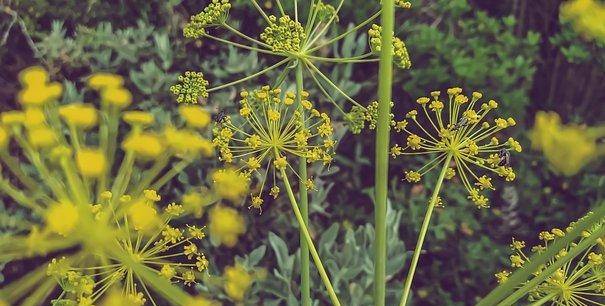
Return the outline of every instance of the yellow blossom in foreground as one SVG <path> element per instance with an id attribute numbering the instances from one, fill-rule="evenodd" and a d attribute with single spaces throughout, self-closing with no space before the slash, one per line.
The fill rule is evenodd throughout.
<path id="1" fill-rule="evenodd" d="M 73 204 L 66 202 L 61 203 L 53 204 L 48 211 L 46 217 L 46 221 L 48 229 L 62 236 L 66 236 L 72 232 L 76 227 L 78 223 L 79 219 L 79 213 L 77 208 Z"/>
<path id="2" fill-rule="evenodd" d="M 234 266 L 227 266 L 225 269 L 223 277 L 224 277 L 224 288 L 225 292 L 233 301 L 238 302 L 243 301 L 247 292 L 251 286 L 253 282 L 253 274 L 249 273 L 243 266 L 239 264 L 235 264 Z"/>
<path id="3" fill-rule="evenodd" d="M 603 42 L 605 41 L 605 2 L 594 0 L 570 0 L 562 3 L 560 9 L 560 16 L 563 21 L 571 22 L 574 29 L 587 38 Z"/>
<path id="4" fill-rule="evenodd" d="M 114 106 L 120 109 L 124 108 L 130 105 L 132 101 L 132 96 L 130 92 L 126 89 L 122 88 L 116 88 L 110 87 L 112 88 L 106 88 L 101 91 L 101 97 L 103 102 L 111 106 Z"/>
<path id="5" fill-rule="evenodd" d="M 211 121 L 211 117 L 209 112 L 200 106 L 194 105 L 183 104 L 179 106 L 179 112 L 181 116 L 185 121 L 187 125 L 193 128 L 204 128 L 209 125 Z"/>
<path id="6" fill-rule="evenodd" d="M 234 202 L 237 202 L 244 198 L 248 191 L 248 179 L 243 175 L 231 168 L 216 170 L 212 175 L 213 183 L 213 188 L 217 194 L 223 198 L 230 200 Z"/>
<path id="7" fill-rule="evenodd" d="M 84 104 L 78 104 L 74 103 L 63 106 L 59 108 L 59 114 L 64 121 L 69 125 L 72 125 L 79 128 L 86 129 L 94 127 L 98 122 L 98 117 L 97 110 L 92 105 Z"/>
<path id="8" fill-rule="evenodd" d="M 605 126 L 597 127 L 590 127 L 586 128 L 574 125 L 562 125 L 560 118 L 555 112 L 537 112 L 534 127 L 530 132 L 529 137 L 532 143 L 532 148 L 542 151 L 549 163 L 552 169 L 557 173 L 567 176 L 572 176 L 576 174 L 585 166 L 605 153 L 605 145 L 598 144 L 598 140 L 605 136 Z"/>
<path id="9" fill-rule="evenodd" d="M 105 154 L 101 151 L 97 149 L 81 149 L 76 152 L 76 164 L 81 174 L 86 177 L 98 177 L 103 174 L 104 174 L 107 166 Z"/>
<path id="10" fill-rule="evenodd" d="M 218 205 L 209 211 L 209 223 L 208 227 L 210 236 L 212 239 L 216 239 L 222 244 L 228 247 L 234 247 L 237 243 L 239 236 L 246 232 L 246 228 L 244 218 L 234 209 L 222 205 Z"/>
<path id="11" fill-rule="evenodd" d="M 141 133 L 139 134 L 132 134 L 123 142 L 122 146 L 125 151 L 131 151 L 135 153 L 138 157 L 145 159 L 154 159 L 160 156 L 164 151 L 165 147 L 163 146 L 161 137 L 158 136 L 152 133 Z"/>
<path id="12" fill-rule="evenodd" d="M 107 88 L 121 88 L 124 82 L 123 78 L 119 75 L 108 73 L 100 72 L 92 75 L 88 78 L 87 82 L 89 87 L 97 90 L 101 90 Z"/>

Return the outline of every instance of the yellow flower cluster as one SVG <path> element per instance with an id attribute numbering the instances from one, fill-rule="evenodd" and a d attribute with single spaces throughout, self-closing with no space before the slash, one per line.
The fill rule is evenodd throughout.
<path id="1" fill-rule="evenodd" d="M 332 138 L 333 130 L 329 116 L 318 111 L 308 99 L 309 94 L 305 92 L 301 94 L 302 100 L 299 106 L 295 102 L 295 94 L 291 92 L 282 93 L 281 89 L 271 89 L 268 85 L 252 91 L 243 91 L 241 95 L 239 116 L 227 117 L 214 128 L 214 143 L 220 152 L 220 160 L 228 164 L 239 164 L 238 172 L 242 173 L 241 184 L 254 173 L 260 174 L 263 178 L 259 194 L 252 196 L 252 207 L 260 209 L 263 203 L 262 194 L 269 171 L 272 171 L 273 184 L 270 193 L 274 198 L 278 196 L 280 188 L 276 186 L 276 172 L 291 171 L 296 172 L 289 162 L 296 157 L 305 157 L 308 163 L 321 162 L 325 165 L 329 165 L 332 161 L 335 142 Z"/>
<path id="2" fill-rule="evenodd" d="M 479 105 L 478 101 L 482 98 L 482 94 L 478 92 L 473 92 L 470 98 L 463 94 L 461 88 L 449 88 L 447 92 L 449 101 L 447 105 L 440 100 L 440 92 L 436 91 L 431 93 L 431 98 L 423 97 L 416 99 L 421 109 L 409 111 L 406 115 L 406 119 L 395 123 L 395 131 L 407 134 L 405 146 L 396 145 L 391 148 L 391 155 L 395 157 L 402 155 L 436 155 L 420 169 L 405 171 L 405 179 L 410 182 L 418 182 L 423 175 L 443 163 L 449 157 L 453 162 L 454 169 L 448 172 L 447 178 L 451 179 L 458 173 L 461 181 L 469 193 L 468 198 L 479 208 L 490 207 L 487 197 L 481 194 L 480 190 L 494 190 L 491 179 L 487 174 L 493 173 L 503 178 L 507 181 L 515 180 L 515 174 L 510 165 L 510 151 L 521 152 L 521 145 L 512 138 L 502 142 L 494 135 L 505 129 L 516 124 L 514 119 L 496 118 L 492 124 L 485 120 L 487 114 L 498 107 L 497 101 L 491 100 Z M 417 132 L 410 129 L 409 123 L 413 123 L 417 128 Z M 424 115 L 426 121 L 419 121 L 420 113 Z M 477 174 L 476 169 L 486 173 L 481 175 Z"/>
<path id="3" fill-rule="evenodd" d="M 63 292 L 57 301 L 67 303 L 72 301 L 81 305 L 91 305 L 102 296 L 105 290 L 114 286 L 121 286 L 126 297 L 131 301 L 131 305 L 143 305 L 148 298 L 155 305 L 154 297 L 145 289 L 144 293 L 138 288 L 146 288 L 145 283 L 141 281 L 141 268 L 150 271 L 174 283 L 181 282 L 188 286 L 197 282 L 196 272 L 204 272 L 208 267 L 209 262 L 199 248 L 196 242 L 206 237 L 203 229 L 192 225 L 182 229 L 170 225 L 171 220 L 184 213 L 183 207 L 174 203 L 167 206 L 160 217 L 155 204 L 161 199 L 154 190 L 145 190 L 144 195 L 138 199 L 124 198 L 118 207 L 114 207 L 109 192 L 105 194 L 100 204 L 91 206 L 91 210 L 102 220 L 109 217 L 111 224 L 116 224 L 115 240 L 113 244 L 114 250 L 88 265 L 79 263 L 69 264 L 66 258 L 52 260 L 47 269 L 48 275 L 53 276 L 61 286 Z M 133 259 L 143 268 L 134 266 L 127 261 L 111 256 L 117 252 Z M 186 261 L 177 261 L 177 258 L 186 258 Z"/>
<path id="4" fill-rule="evenodd" d="M 562 3 L 560 9 L 560 15 L 562 20 L 571 22 L 575 30 L 590 39 L 594 39 L 601 42 L 605 42 L 605 2 L 594 0 L 573 0 Z"/>
<path id="5" fill-rule="evenodd" d="M 169 219 L 194 211 L 196 207 L 171 204 L 160 210 L 155 206 L 160 197 L 154 190 L 161 188 L 196 158 L 213 155 L 213 143 L 202 136 L 200 131 L 210 123 L 209 114 L 199 106 L 184 105 L 180 110 L 183 128 L 177 128 L 170 123 L 156 129 L 154 116 L 148 112 L 123 110 L 131 101 L 131 94 L 124 88 L 122 77 L 105 73 L 92 75 L 88 80 L 89 86 L 98 91 L 101 101 L 98 108 L 91 104 L 77 102 L 59 105 L 57 95 L 36 100 L 30 98 L 22 100 L 23 109 L 0 113 L 0 162 L 5 171 L 0 178 L 0 193 L 10 198 L 12 204 L 19 205 L 38 217 L 28 230 L 5 237 L 7 243 L 0 245 L 4 260 L 15 260 L 53 253 L 65 253 L 65 262 L 75 267 L 56 275 L 62 283 L 71 283 L 76 291 L 65 293 L 83 305 L 88 305 L 89 298 L 95 300 L 102 295 L 90 293 L 90 278 L 96 282 L 118 282 L 131 286 L 133 278 L 127 270 L 138 271 L 134 263 L 147 265 L 161 272 L 165 263 L 164 275 L 170 275 L 171 267 L 178 273 L 174 276 L 192 284 L 194 272 L 182 268 L 206 269 L 207 261 L 194 244 L 192 239 L 201 239 L 204 235 L 200 228 L 175 229 L 168 225 Z M 48 76 L 41 67 L 24 70 L 20 77 L 25 89 L 45 91 L 60 85 L 48 82 Z M 116 279 L 98 280 L 96 275 L 77 267 L 83 263 L 115 270 Z M 21 292 L 35 294 L 38 287 L 48 290 L 48 285 L 40 286 L 41 279 L 35 270 L 24 276 L 27 287 Z M 177 261 L 180 257 L 161 257 L 167 252 L 181 255 L 195 262 L 185 264 Z M 118 127 L 122 121 L 131 127 L 129 133 L 123 137 Z M 14 151 L 8 152 L 8 147 L 19 148 L 23 159 L 16 160 Z M 24 297 L 16 293 L 8 302 L 12 304 Z M 34 169 L 35 173 L 24 173 L 25 168 Z M 129 291 L 138 297 L 137 293 L 132 286 Z M 167 167 L 173 160 L 177 160 L 172 168 Z M 125 273 L 118 279 L 118 269 Z M 74 249 L 83 250 L 78 252 L 65 252 Z"/>
<path id="6" fill-rule="evenodd" d="M 63 88 L 61 84 L 56 82 L 49 82 L 49 77 L 48 72 L 41 67 L 35 66 L 26 69 L 20 73 L 20 81 L 23 87 L 23 88 L 18 94 L 18 100 L 22 105 L 27 106 L 41 107 L 45 104 L 57 100 L 61 96 Z"/>
<path id="7" fill-rule="evenodd" d="M 543 152 L 551 167 L 555 172 L 567 176 L 572 176 L 576 174 L 585 166 L 599 157 L 605 154 L 605 145 L 599 144 L 598 140 L 605 136 L 605 126 L 595 127 L 584 127 L 573 125 L 563 125 L 558 114 L 553 112 L 541 112 L 536 114 L 534 127 L 529 134 L 533 149 L 538 150 Z"/>
<path id="8" fill-rule="evenodd" d="M 542 301 L 550 302 L 554 305 L 598 305 L 605 293 L 605 270 L 604 259 L 605 241 L 601 237 L 583 252 L 568 261 L 554 273 L 530 291 L 528 298 L 529 302 Z M 574 228 L 576 222 L 572 222 L 565 230 L 556 228 L 539 233 L 538 237 L 543 243 L 530 248 L 532 253 L 542 253 L 551 243 L 564 236 Z M 570 243 L 532 274 L 538 275 L 558 260 L 566 255 L 595 230 L 603 226 L 603 222 L 599 222 L 590 229 L 583 232 L 581 237 Z M 526 253 L 526 243 L 513 238 L 510 247 L 513 253 L 510 258 L 512 268 L 522 268 L 531 261 L 531 255 Z M 506 282 L 511 272 L 506 269 L 495 274 L 499 283 Z"/>
<path id="9" fill-rule="evenodd" d="M 250 288 L 253 283 L 254 279 L 254 273 L 248 272 L 245 267 L 237 263 L 233 266 L 227 266 L 224 271 L 224 288 L 225 292 L 230 299 L 236 302 L 240 302 L 244 301 L 245 296 L 247 292 Z"/>

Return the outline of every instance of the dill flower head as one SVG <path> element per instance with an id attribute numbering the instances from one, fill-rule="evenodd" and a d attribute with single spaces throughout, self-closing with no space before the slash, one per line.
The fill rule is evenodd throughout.
<path id="1" fill-rule="evenodd" d="M 105 258 L 105 263 L 99 265 L 95 262 L 88 265 L 84 263 L 75 263 L 71 265 L 66 258 L 54 259 L 48 266 L 47 273 L 57 279 L 63 290 L 61 302 L 73 301 L 81 304 L 87 302 L 93 303 L 101 298 L 107 289 L 116 286 L 123 287 L 123 292 L 133 305 L 143 305 L 147 300 L 156 305 L 154 296 L 150 295 L 146 284 L 141 281 L 141 269 L 149 270 L 173 283 L 180 283 L 190 286 L 197 282 L 196 272 L 206 271 L 209 262 L 198 246 L 198 242 L 205 238 L 203 229 L 195 226 L 172 227 L 170 222 L 184 212 L 182 206 L 173 203 L 167 206 L 162 213 L 158 212 L 151 206 L 146 210 L 142 205 L 152 205 L 161 198 L 152 190 L 146 190 L 142 198 L 123 202 L 125 209 L 114 208 L 111 203 L 111 199 L 107 198 L 100 203 L 101 208 L 95 208 L 95 211 L 101 210 L 105 216 L 111 216 L 111 223 L 116 225 L 115 241 L 114 246 L 134 262 L 144 267 L 137 268 L 127 261 L 112 257 Z M 145 232 L 141 232 L 140 224 L 142 220 L 150 220 L 159 219 Z M 153 210 L 153 215 L 148 215 L 149 209 Z"/>
<path id="2" fill-rule="evenodd" d="M 19 78 L 23 89 L 18 94 L 17 99 L 21 104 L 31 106 L 41 106 L 49 102 L 57 100 L 61 96 L 63 89 L 62 84 L 55 82 L 49 82 L 49 77 L 47 71 L 38 66 L 34 66 L 21 71 Z"/>
<path id="3" fill-rule="evenodd" d="M 482 190 L 494 190 L 489 174 L 495 174 L 507 181 L 515 180 L 515 174 L 510 164 L 510 152 L 521 152 L 521 145 L 512 138 L 502 142 L 495 136 L 501 131 L 516 124 L 514 119 L 497 118 L 491 123 L 485 119 L 489 112 L 497 108 L 498 104 L 493 100 L 479 104 L 482 94 L 474 91 L 470 97 L 465 96 L 460 88 L 449 88 L 448 93 L 448 100 L 447 105 L 440 100 L 440 94 L 437 90 L 431 93 L 431 98 L 423 97 L 416 99 L 421 109 L 409 111 L 406 115 L 406 119 L 396 122 L 394 127 L 395 131 L 406 135 L 406 145 L 396 145 L 391 148 L 391 156 L 396 157 L 402 155 L 432 155 L 436 156 L 419 169 L 405 171 L 405 179 L 409 182 L 418 182 L 424 174 L 451 158 L 453 165 L 447 176 L 451 179 L 455 176 L 459 177 L 469 194 L 468 198 L 479 208 L 490 207 L 487 197 L 481 194 Z M 420 116 L 425 117 L 423 122 L 419 121 Z"/>
<path id="4" fill-rule="evenodd" d="M 189 23 L 186 24 L 183 30 L 183 35 L 188 38 L 198 38 L 206 33 L 206 28 L 208 27 L 221 25 L 226 21 L 231 7 L 229 0 L 212 0 L 212 2 L 205 7 L 201 13 L 191 16 Z"/>
<path id="5" fill-rule="evenodd" d="M 247 178 L 256 172 L 262 176 L 262 182 L 259 194 L 252 196 L 252 207 L 260 209 L 263 202 L 262 194 L 270 169 L 272 173 L 273 182 L 270 194 L 275 198 L 279 193 L 279 189 L 276 185 L 276 172 L 289 171 L 296 172 L 289 162 L 299 157 L 305 157 L 308 163 L 321 162 L 325 165 L 331 164 L 335 142 L 332 138 L 333 130 L 329 116 L 313 108 L 313 104 L 307 99 L 309 94 L 303 91 L 300 106 L 295 104 L 295 96 L 293 92 L 282 93 L 280 89 L 271 89 L 268 85 L 253 91 L 243 91 L 241 95 L 239 116 L 227 117 L 214 128 L 214 142 L 220 153 L 220 160 L 228 164 L 238 165 L 237 171 L 243 173 Z M 300 121 L 301 115 L 304 119 L 304 124 Z"/>
<path id="6" fill-rule="evenodd" d="M 210 236 L 213 240 L 228 247 L 234 247 L 237 243 L 239 236 L 245 233 L 246 229 L 244 218 L 235 209 L 221 205 L 217 205 L 209 211 L 209 221 L 208 228 Z"/>
<path id="7" fill-rule="evenodd" d="M 529 135 L 532 144 L 532 148 L 543 152 L 552 170 L 558 174 L 566 176 L 572 176 L 578 173 L 587 165 L 605 153 L 605 145 L 601 144 L 599 140 L 605 136 L 605 126 L 589 127 L 583 127 L 569 124 L 563 125 L 558 114 L 554 112 L 538 112 L 535 119 L 535 123 Z"/>
<path id="8" fill-rule="evenodd" d="M 116 108 L 122 109 L 128 107 L 132 102 L 132 94 L 127 89 L 120 87 L 108 87 L 104 88 L 100 91 L 102 102 L 108 105 L 118 107 Z"/>
<path id="9" fill-rule="evenodd" d="M 176 96 L 176 101 L 179 103 L 198 103 L 199 99 L 208 97 L 207 86 L 209 82 L 205 80 L 202 72 L 187 71 L 183 74 L 178 77 L 178 83 L 170 87 L 170 91 Z"/>
<path id="10" fill-rule="evenodd" d="M 261 33 L 260 38 L 271 47 L 273 52 L 296 53 L 301 49 L 303 41 L 305 40 L 306 36 L 303 26 L 298 22 L 292 19 L 287 15 L 278 18 L 272 15 L 273 16 L 269 16 L 269 26 L 264 29 L 263 33 Z"/>
<path id="11" fill-rule="evenodd" d="M 530 302 L 540 300 L 550 302 L 554 305 L 599 305 L 605 295 L 605 270 L 604 257 L 605 243 L 603 239 L 599 238 L 583 252 L 568 261 L 564 265 L 529 292 L 528 298 Z M 513 238 L 510 247 L 512 251 L 510 258 L 511 266 L 516 269 L 520 269 L 530 262 L 531 253 L 541 253 L 551 244 L 565 235 L 572 230 L 577 222 L 572 222 L 565 230 L 554 228 L 549 231 L 540 232 L 538 238 L 542 243 L 528 248 L 525 242 Z M 584 232 L 577 240 L 570 243 L 532 274 L 536 276 L 553 264 L 560 258 L 565 256 L 594 231 L 603 226 L 603 220 Z M 511 272 L 506 269 L 495 274 L 499 283 L 505 283 Z M 580 219 L 581 220 L 592 213 Z"/>
<path id="12" fill-rule="evenodd" d="M 408 51 L 404 42 L 399 38 L 394 36 L 392 41 L 393 47 L 393 60 L 396 66 L 405 69 L 411 68 L 411 63 Z M 380 53 L 382 49 L 382 42 L 381 35 L 382 29 L 380 25 L 373 24 L 371 28 L 368 31 L 369 41 L 370 47 L 373 52 Z"/>

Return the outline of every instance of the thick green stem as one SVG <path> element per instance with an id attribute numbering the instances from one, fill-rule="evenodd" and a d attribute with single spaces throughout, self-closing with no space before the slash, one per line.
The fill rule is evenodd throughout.
<path id="1" fill-rule="evenodd" d="M 435 188 L 431 197 L 429 205 L 422 224 L 415 249 L 413 255 L 407 277 L 405 281 L 402 298 L 399 306 L 405 306 L 409 297 L 411 291 L 411 287 L 413 279 L 426 234 L 427 234 L 433 210 L 438 201 L 438 196 L 450 162 L 452 155 L 448 154 L 444 162 L 442 170 L 435 186 Z"/>
<path id="2" fill-rule="evenodd" d="M 339 306 L 341 305 L 335 292 L 325 269 L 317 251 L 315 247 L 298 205 L 290 184 L 286 173 L 284 168 L 281 172 L 286 189 L 291 205 L 300 228 L 309 247 L 310 252 L 316 267 L 319 273 L 323 283 L 327 290 L 331 301 L 334 306 Z"/>
<path id="3" fill-rule="evenodd" d="M 309 269 L 310 263 L 309 248 L 302 230 L 300 228 L 300 251 L 301 289 L 301 298 L 303 306 L 311 306 L 310 287 L 310 273 Z M 303 187 L 307 178 L 307 161 L 305 157 L 300 157 L 299 162 L 299 169 L 298 173 L 300 178 L 300 184 L 299 197 L 300 209 L 304 223 L 308 226 L 308 197 L 307 190 Z M 301 107 L 303 84 L 303 69 L 302 62 L 299 62 L 296 68 L 296 97 L 299 107 Z M 305 119 L 304 112 L 301 112 L 300 120 L 303 125 L 305 124 Z"/>
<path id="4" fill-rule="evenodd" d="M 394 0 L 383 0 L 381 14 L 383 31 L 382 32 L 382 43 L 383 49 L 380 55 L 378 86 L 378 97 L 379 103 L 375 147 L 375 224 L 374 277 L 374 306 L 385 306 L 386 282 L 386 256 L 387 252 L 386 237 L 387 228 L 386 223 L 387 196 L 388 190 L 388 174 L 390 126 L 390 106 L 392 91 L 392 60 L 393 58 L 392 35 L 394 28 Z"/>

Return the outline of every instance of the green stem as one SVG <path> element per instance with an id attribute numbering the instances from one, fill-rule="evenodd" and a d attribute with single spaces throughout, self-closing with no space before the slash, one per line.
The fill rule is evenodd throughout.
<path id="1" fill-rule="evenodd" d="M 216 41 L 239 48 L 254 51 L 258 51 L 256 52 L 263 53 L 273 55 L 278 55 L 278 54 L 272 51 L 261 48 L 254 47 L 234 42 L 217 37 L 206 33 L 204 36 L 205 37 L 209 38 Z"/>
<path id="2" fill-rule="evenodd" d="M 258 72 L 251 75 L 235 81 L 221 85 L 216 87 L 210 88 L 206 91 L 211 92 L 216 91 L 221 89 L 235 85 L 240 83 L 257 77 L 268 72 L 273 69 L 277 68 L 285 63 L 291 59 L 287 58 L 286 58 L 275 64 Z"/>
<path id="3" fill-rule="evenodd" d="M 301 298 L 303 306 L 311 306 L 310 287 L 310 270 L 309 245 L 308 247 L 302 228 L 299 228 L 300 248 L 301 289 Z M 307 179 L 307 161 L 305 157 L 300 157 L 299 162 L 299 172 L 298 170 L 300 181 L 299 186 L 301 186 L 299 193 L 301 214 L 305 225 L 308 225 L 308 195 L 306 189 L 302 187 Z M 303 71 L 302 62 L 299 62 L 296 68 L 296 99 L 299 107 L 302 107 L 301 103 L 302 99 L 301 96 L 303 89 Z M 305 124 L 305 119 L 304 112 L 301 112 L 300 120 L 304 127 Z"/>
<path id="4" fill-rule="evenodd" d="M 340 306 L 341 305 L 331 283 L 326 271 L 323 266 L 323 264 L 315 247 L 297 203 L 293 192 L 286 173 L 284 168 L 281 172 L 290 202 L 296 218 L 307 243 L 313 260 L 323 282 L 330 297 L 332 304 L 336 306 Z"/>
<path id="5" fill-rule="evenodd" d="M 185 158 L 177 163 L 167 172 L 161 177 L 155 181 L 151 187 L 151 189 L 155 190 L 159 190 L 161 188 L 187 167 L 194 160 Z"/>
<path id="6" fill-rule="evenodd" d="M 34 180 L 25 174 L 20 168 L 18 160 L 10 155 L 4 148 L 0 152 L 0 160 L 4 161 L 4 162 L 7 167 L 18 179 L 21 183 L 31 191 L 35 191 L 38 189 L 37 184 Z"/>
<path id="7" fill-rule="evenodd" d="M 262 46 L 266 48 L 271 48 L 271 46 L 267 44 L 257 40 L 243 33 L 227 24 L 228 23 L 223 23 L 223 26 L 235 34 L 251 42 Z"/>
<path id="8" fill-rule="evenodd" d="M 378 111 L 378 117 L 375 146 L 375 211 L 375 235 L 374 242 L 375 246 L 374 255 L 374 306 L 384 306 L 386 293 L 386 259 L 387 249 L 386 240 L 387 236 L 386 217 L 388 189 L 388 183 L 390 123 L 390 105 L 392 92 L 392 61 L 393 57 L 392 44 L 392 33 L 394 29 L 394 0 L 382 0 L 382 24 L 383 30 L 382 35 L 383 49 L 380 55 L 378 86 L 378 98 L 379 102 Z"/>
<path id="9" fill-rule="evenodd" d="M 444 161 L 442 170 L 436 184 L 426 213 L 421 227 L 417 242 L 410 265 L 410 267 L 404 286 L 402 299 L 399 305 L 401 306 L 405 306 L 410 295 L 412 282 L 419 259 L 420 253 L 422 249 L 425 237 L 428 231 L 428 229 L 433 210 L 437 203 L 439 193 L 449 165 L 452 155 L 448 154 Z"/>
<path id="10" fill-rule="evenodd" d="M 380 16 L 382 11 L 379 11 L 363 22 L 358 25 L 335 37 L 319 45 L 312 48 L 306 52 L 311 53 L 317 50 L 333 43 L 345 37 L 353 32 L 354 32 L 367 24 L 371 22 L 379 16 Z"/>

